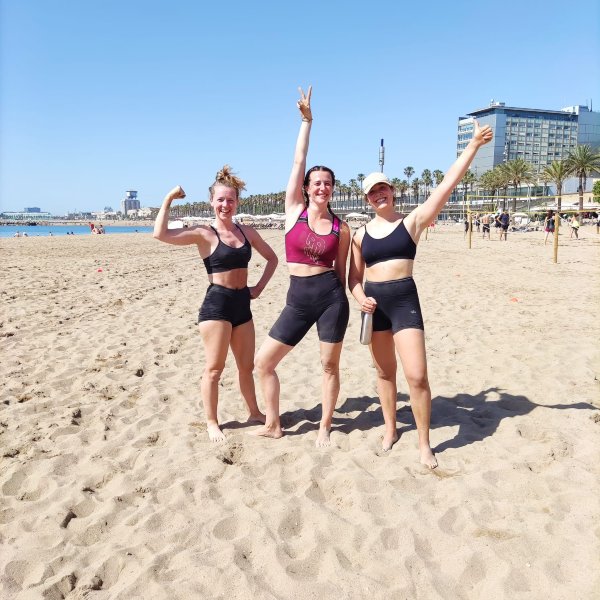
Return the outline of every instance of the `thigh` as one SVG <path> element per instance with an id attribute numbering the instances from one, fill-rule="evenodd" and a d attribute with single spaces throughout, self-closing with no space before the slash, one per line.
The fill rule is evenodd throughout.
<path id="1" fill-rule="evenodd" d="M 222 368 L 225 363 L 231 339 L 232 331 L 232 325 L 227 321 L 203 321 L 199 324 L 199 328 L 202 338 L 205 351 L 205 361 L 207 368 Z"/>
<path id="2" fill-rule="evenodd" d="M 231 335 L 230 345 L 238 368 L 252 368 L 254 363 L 255 345 L 255 335 L 254 322 L 250 320 L 239 326 L 233 327 Z"/>
<path id="3" fill-rule="evenodd" d="M 267 337 L 261 346 L 256 356 L 256 363 L 265 369 L 274 369 L 281 361 L 293 348 L 293 346 L 285 344 L 271 337 Z"/>
<path id="4" fill-rule="evenodd" d="M 342 296 L 325 308 L 317 320 L 317 327 L 319 339 L 322 342 L 333 344 L 341 343 L 345 335 L 349 319 L 349 304 L 344 292 Z"/>
<path id="5" fill-rule="evenodd" d="M 386 331 L 373 331 L 370 347 L 372 357 L 379 376 L 388 379 L 395 379 L 397 364 L 395 352 L 394 339 L 390 329 Z"/>
<path id="6" fill-rule="evenodd" d="M 269 335 L 272 339 L 281 343 L 281 344 L 293 347 L 301 341 L 311 327 L 317 319 L 311 315 L 307 311 L 293 305 L 287 304 L 277 320 L 270 330 Z"/>
<path id="7" fill-rule="evenodd" d="M 402 365 L 404 373 L 406 378 L 417 379 L 421 379 L 427 375 L 427 366 L 424 331 L 420 329 L 404 329 L 394 334 L 394 344 Z"/>
<path id="8" fill-rule="evenodd" d="M 327 365 L 332 366 L 339 367 L 340 360 L 343 343 L 341 342 L 336 343 L 320 342 L 320 356 L 322 365 Z"/>

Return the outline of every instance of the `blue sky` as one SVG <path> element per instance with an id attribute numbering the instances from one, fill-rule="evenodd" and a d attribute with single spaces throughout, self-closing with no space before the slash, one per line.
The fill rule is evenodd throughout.
<path id="1" fill-rule="evenodd" d="M 0 208 L 7 211 L 35 205 L 54 214 L 119 206 L 126 190 L 137 189 L 142 206 L 158 206 L 167 191 L 181 183 L 191 201 L 203 201 L 218 169 L 227 162 L 247 183 L 247 193 L 271 193 L 286 188 L 298 128 L 297 87 L 312 84 L 314 120 L 308 164 L 328 164 L 342 182 L 378 169 L 379 139 L 385 138 L 387 175 L 403 178 L 404 167 L 445 171 L 454 160 L 457 117 L 487 105 L 492 98 L 511 106 L 556 109 L 593 100 L 595 110 L 600 110 L 600 17 L 597 0 L 581 0 L 576 3 L 507 0 L 503 3 L 364 1 L 197 2 L 189 0 L 0 0 Z"/>

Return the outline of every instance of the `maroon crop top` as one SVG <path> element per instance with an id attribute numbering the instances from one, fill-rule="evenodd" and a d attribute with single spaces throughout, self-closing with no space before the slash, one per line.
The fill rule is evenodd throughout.
<path id="1" fill-rule="evenodd" d="M 338 251 L 340 231 L 340 219 L 334 215 L 331 232 L 322 236 L 316 233 L 309 227 L 307 209 L 304 209 L 297 221 L 285 237 L 286 259 L 288 263 L 297 263 L 332 268 Z"/>

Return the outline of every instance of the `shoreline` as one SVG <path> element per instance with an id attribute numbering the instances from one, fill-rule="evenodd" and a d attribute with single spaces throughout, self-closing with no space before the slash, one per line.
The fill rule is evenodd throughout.
<path id="1" fill-rule="evenodd" d="M 39 220 L 31 219 L 31 221 L 15 220 L 4 220 L 0 221 L 0 226 L 17 226 L 28 227 L 43 226 L 50 227 L 54 225 L 63 226 L 88 226 L 90 222 L 106 226 L 145 227 L 154 227 L 154 220 L 120 220 L 116 221 L 110 220 L 68 220 L 64 219 L 60 220 Z"/>

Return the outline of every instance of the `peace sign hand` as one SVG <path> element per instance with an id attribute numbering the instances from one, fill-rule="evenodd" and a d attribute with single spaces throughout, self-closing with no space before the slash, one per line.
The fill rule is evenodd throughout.
<path id="1" fill-rule="evenodd" d="M 302 117 L 302 121 L 312 121 L 312 114 L 310 106 L 310 100 L 312 92 L 312 85 L 310 85 L 308 89 L 306 96 L 301 87 L 298 88 L 300 93 L 300 100 L 297 101 L 297 105 Z"/>
<path id="2" fill-rule="evenodd" d="M 473 140 L 479 147 L 489 142 L 493 139 L 493 132 L 490 126 L 486 125 L 480 128 L 477 120 L 473 118 L 474 128 L 473 136 Z"/>

